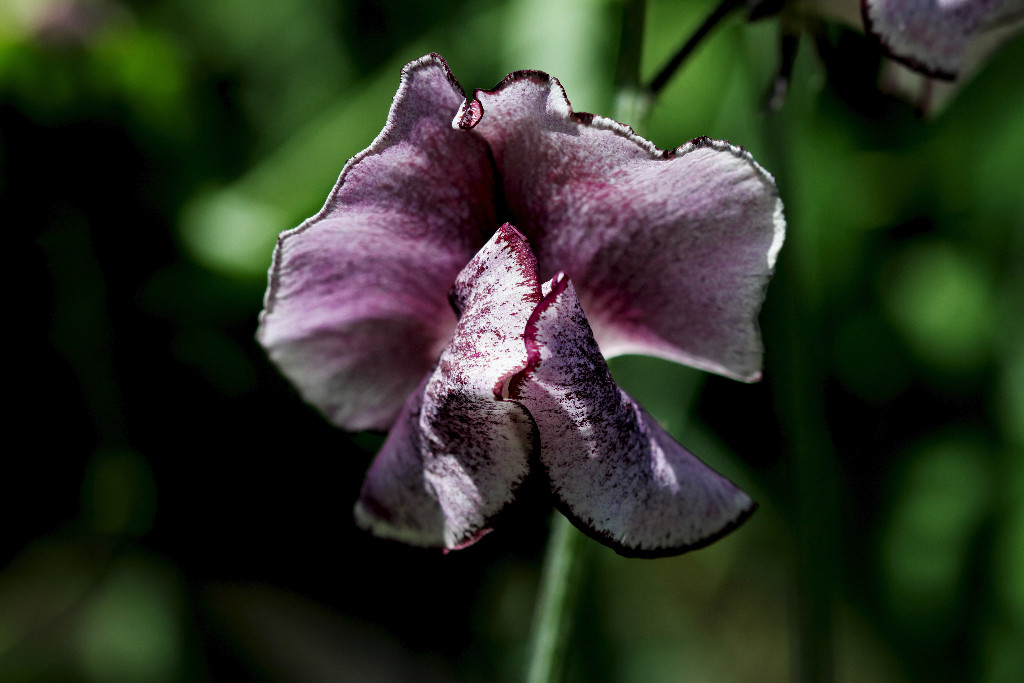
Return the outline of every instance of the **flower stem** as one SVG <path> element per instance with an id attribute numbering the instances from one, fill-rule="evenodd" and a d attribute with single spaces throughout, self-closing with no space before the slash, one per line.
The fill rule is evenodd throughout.
<path id="1" fill-rule="evenodd" d="M 578 595 L 582 553 L 587 540 L 563 515 L 555 512 L 548 542 L 531 632 L 530 646 L 525 681 L 529 683 L 553 683 L 561 679 L 564 667 L 566 652 Z"/>
<path id="2" fill-rule="evenodd" d="M 765 345 L 778 350 L 774 355 L 775 391 L 779 412 L 783 437 L 790 453 L 792 500 L 795 523 L 793 607 L 797 631 L 793 651 L 793 679 L 802 683 L 830 683 L 835 680 L 835 616 L 837 560 L 840 556 L 839 477 L 836 448 L 829 433 L 822 392 L 827 382 L 826 360 L 819 340 L 827 337 L 821 301 L 816 296 L 815 276 L 819 267 L 812 231 L 794 229 L 802 213 L 785 183 L 780 182 L 786 206 L 790 239 L 773 280 L 773 298 L 779 302 L 776 324 L 768 326 L 775 338 Z M 793 126 L 805 127 L 806 109 L 793 106 L 765 118 L 768 157 L 772 159 L 771 167 L 780 179 L 794 178 L 788 156 Z"/>
<path id="3" fill-rule="evenodd" d="M 659 94 L 684 61 L 697 46 L 711 31 L 719 22 L 743 4 L 746 0 L 722 0 L 705 20 L 654 78 L 647 89 L 652 97 Z"/>

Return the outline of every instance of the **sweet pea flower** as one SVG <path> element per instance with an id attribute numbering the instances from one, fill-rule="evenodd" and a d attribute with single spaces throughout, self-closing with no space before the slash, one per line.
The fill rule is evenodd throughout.
<path id="1" fill-rule="evenodd" d="M 666 556 L 706 545 L 741 524 L 755 508 L 749 497 L 678 444 L 612 380 L 604 358 L 627 353 L 649 354 L 749 382 L 759 379 L 762 351 L 756 319 L 786 226 L 773 179 L 744 150 L 704 137 L 664 152 L 614 120 L 573 112 L 559 81 L 535 70 L 512 73 L 493 89 L 467 97 L 441 57 L 432 53 L 406 66 L 385 127 L 369 147 L 347 163 L 321 212 L 281 236 L 275 250 L 258 338 L 285 376 L 333 423 L 348 430 L 390 430 L 369 470 L 355 512 L 358 525 L 379 536 L 426 547 L 462 548 L 482 537 L 531 476 L 547 480 L 554 504 L 584 532 L 628 556 Z"/>
<path id="2" fill-rule="evenodd" d="M 900 95 L 912 102 L 925 114 L 933 114 L 939 111 L 955 93 L 999 46 L 1024 28 L 1024 0 L 797 0 L 797 7 L 810 14 L 821 14 L 862 30 L 875 39 L 889 58 L 884 66 L 880 82 L 884 90 Z"/>
<path id="3" fill-rule="evenodd" d="M 964 67 L 973 43 L 984 40 L 988 33 L 1016 23 L 1019 31 L 1021 20 L 1024 16 L 1024 0 L 861 0 L 862 13 L 865 27 L 868 33 L 876 38 L 891 57 L 926 75 L 949 79 L 957 78 Z"/>

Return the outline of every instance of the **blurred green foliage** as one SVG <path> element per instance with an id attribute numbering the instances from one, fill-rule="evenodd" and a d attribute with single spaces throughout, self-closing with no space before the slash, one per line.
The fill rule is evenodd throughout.
<path id="1" fill-rule="evenodd" d="M 5 681 L 402 680 L 514 681 L 519 675 L 549 511 L 542 499 L 524 501 L 505 526 L 472 549 L 444 556 L 371 539 L 353 529 L 350 509 L 380 435 L 348 435 L 329 428 L 275 372 L 252 340 L 274 238 L 318 210 L 346 159 L 369 144 L 385 120 L 402 64 L 430 50 L 443 53 L 465 88 L 489 87 L 514 68 L 540 68 L 560 77 L 577 110 L 611 113 L 621 3 L 612 0 L 274 1 L 0 0 L 0 193 L 9 246 L 8 330 L 19 332 L 13 345 L 11 439 L 2 495 L 6 520 L 0 575 L 0 679 Z M 825 36 L 842 60 L 829 69 L 803 44 L 786 107 L 770 118 L 759 107 L 776 62 L 777 24 L 732 20 L 700 47 L 656 104 L 641 131 L 664 148 L 704 134 L 743 144 L 777 178 L 791 226 L 762 318 L 768 352 L 764 383 L 750 387 L 646 358 L 617 359 L 611 370 L 683 443 L 754 493 L 763 508 L 742 529 L 707 550 L 664 561 L 629 561 L 594 546 L 573 642 L 569 675 L 580 681 L 788 681 L 798 670 L 801 600 L 824 595 L 837 681 L 1024 680 L 1024 306 L 1024 91 L 1019 86 L 1024 43 L 1013 41 L 931 122 L 876 90 L 877 58 L 862 35 L 831 25 Z M 642 65 L 651 76 L 714 3 L 649 2 Z"/>

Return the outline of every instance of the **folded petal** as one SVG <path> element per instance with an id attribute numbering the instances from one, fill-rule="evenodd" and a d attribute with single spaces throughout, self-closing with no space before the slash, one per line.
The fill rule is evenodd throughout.
<path id="1" fill-rule="evenodd" d="M 661 151 L 623 125 L 604 118 L 573 112 L 558 81 L 538 71 L 512 74 L 491 91 L 477 91 L 455 116 L 455 125 L 474 130 L 491 144 L 510 215 L 534 247 L 542 280 L 563 269 L 571 277 L 605 357 L 632 352 L 658 356 L 739 379 L 754 380 L 760 377 L 762 348 L 756 319 L 784 232 L 782 209 L 774 181 L 746 152 L 727 143 L 701 137 L 673 151 Z"/>
<path id="2" fill-rule="evenodd" d="M 440 547 L 444 545 L 445 520 L 443 511 L 425 476 L 423 457 L 425 450 L 419 424 L 425 378 L 418 391 L 411 394 L 392 428 L 384 445 L 374 460 L 363 483 L 360 498 L 355 507 L 355 518 L 359 526 L 379 537 L 419 546 Z"/>
<path id="3" fill-rule="evenodd" d="M 451 130 L 450 121 L 465 95 L 439 55 L 429 55 L 406 66 L 386 126 L 370 146 L 347 163 L 323 210 L 300 226 L 281 235 L 275 251 L 258 339 L 307 401 L 319 408 L 333 423 L 348 429 L 387 428 L 448 341 L 456 321 L 446 298 L 452 282 L 496 224 L 493 199 L 494 173 L 486 145 L 478 138 Z"/>
<path id="4" fill-rule="evenodd" d="M 746 494 L 683 448 L 613 382 L 568 278 L 561 274 L 545 287 L 546 294 L 527 326 L 526 343 L 531 358 L 526 370 L 513 380 L 510 395 L 527 407 L 537 424 L 541 445 L 540 456 L 561 509 L 580 529 L 626 556 L 667 556 L 702 547 L 734 529 L 751 514 L 755 506 Z"/>
<path id="5" fill-rule="evenodd" d="M 527 321 L 540 298 L 535 261 L 522 235 L 508 225 L 502 227 L 460 273 L 452 290 L 452 300 L 461 314 L 452 339 L 416 401 L 409 403 L 370 470 L 356 518 L 375 533 L 409 542 L 457 548 L 470 544 L 487 532 L 494 517 L 514 498 L 516 490 L 527 474 L 530 458 L 536 446 L 535 426 L 523 406 L 502 399 L 508 379 L 526 367 L 527 357 L 523 336 Z M 421 495 L 424 490 L 436 502 L 442 522 L 438 541 L 436 512 Z M 426 523 L 416 517 L 426 513 Z M 410 508 L 402 507 L 407 498 Z"/>
<path id="6" fill-rule="evenodd" d="M 950 79 L 957 77 L 962 69 L 968 47 L 977 35 L 1006 21 L 1020 22 L 1024 9 L 1024 2 L 1019 0 L 863 0 L 862 7 L 864 21 L 867 31 L 876 37 L 891 56 L 924 74 Z"/>

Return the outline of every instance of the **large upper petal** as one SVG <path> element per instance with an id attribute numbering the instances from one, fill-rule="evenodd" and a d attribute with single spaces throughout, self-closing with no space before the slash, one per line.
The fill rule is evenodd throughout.
<path id="1" fill-rule="evenodd" d="M 1007 21 L 1017 24 L 1017 30 L 1024 25 L 1024 0 L 862 0 L 862 13 L 867 31 L 878 39 L 890 55 L 924 74 L 953 79 L 961 73 L 969 46 L 979 34 L 996 28 Z"/>
<path id="2" fill-rule="evenodd" d="M 422 545 L 467 546 L 489 530 L 491 521 L 514 497 L 519 484 L 525 479 L 536 442 L 533 420 L 521 405 L 504 399 L 507 382 L 527 365 L 524 329 L 540 298 L 535 259 L 522 235 L 511 226 L 502 226 L 458 276 L 451 295 L 460 319 L 452 339 L 422 391 L 408 403 L 366 478 L 356 514 L 359 524 L 379 535 Z"/>
<path id="3" fill-rule="evenodd" d="M 348 162 L 322 210 L 300 226 L 281 235 L 273 259 L 258 337 L 273 359 L 306 400 L 320 409 L 334 424 L 348 429 L 387 428 L 450 338 L 456 321 L 446 297 L 453 280 L 495 227 L 493 166 L 486 146 L 479 138 L 453 131 L 449 122 L 465 95 L 439 55 L 429 55 L 406 66 L 385 127 L 369 147 Z"/>
<path id="4" fill-rule="evenodd" d="M 613 120 L 573 112 L 558 81 L 540 72 L 517 72 L 490 91 L 480 91 L 456 113 L 454 126 L 471 129 L 487 140 L 493 152 L 512 220 L 529 238 L 537 256 L 542 280 L 563 269 L 571 277 L 604 355 L 631 353 L 655 355 L 745 381 L 759 378 L 762 349 L 756 318 L 784 235 L 784 219 L 774 180 L 743 149 L 701 137 L 673 151 L 662 151 Z"/>
<path id="5" fill-rule="evenodd" d="M 531 358 L 526 369 L 512 381 L 511 396 L 528 408 L 537 425 L 541 444 L 540 456 L 561 509 L 581 529 L 624 555 L 653 557 L 676 554 L 707 545 L 742 523 L 755 508 L 748 496 L 673 440 L 644 410 L 614 384 L 568 278 L 561 274 L 545 287 L 546 295 L 527 324 L 526 343 Z"/>

